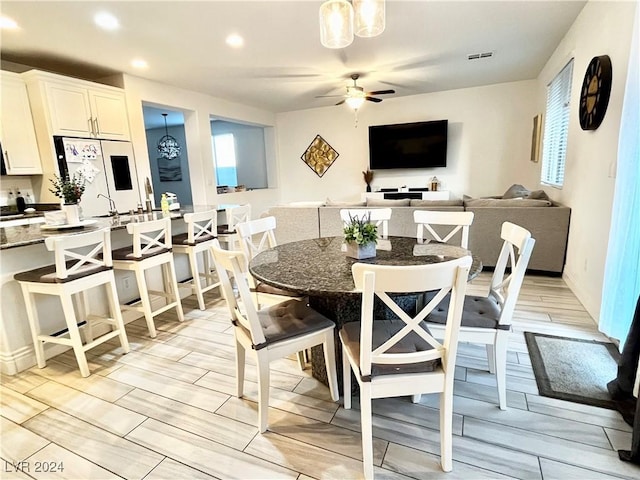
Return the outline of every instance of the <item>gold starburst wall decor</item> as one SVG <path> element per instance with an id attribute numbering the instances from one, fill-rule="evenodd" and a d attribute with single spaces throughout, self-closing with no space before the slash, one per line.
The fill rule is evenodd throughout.
<path id="1" fill-rule="evenodd" d="M 321 178 L 338 157 L 340 154 L 319 135 L 317 135 L 300 158 Z"/>

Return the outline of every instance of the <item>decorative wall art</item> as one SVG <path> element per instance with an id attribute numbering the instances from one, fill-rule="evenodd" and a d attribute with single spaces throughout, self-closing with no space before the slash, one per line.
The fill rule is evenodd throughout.
<path id="1" fill-rule="evenodd" d="M 182 175 L 180 157 L 178 157 L 171 159 L 161 157 L 157 159 L 159 175 L 160 182 L 182 181 Z"/>
<path id="2" fill-rule="evenodd" d="M 319 135 L 317 135 L 300 158 L 321 178 L 338 157 L 340 154 Z"/>
<path id="3" fill-rule="evenodd" d="M 538 113 L 533 119 L 532 143 L 531 146 L 531 156 L 530 160 L 533 162 L 538 162 L 540 155 L 540 150 L 542 122 L 542 115 Z"/>

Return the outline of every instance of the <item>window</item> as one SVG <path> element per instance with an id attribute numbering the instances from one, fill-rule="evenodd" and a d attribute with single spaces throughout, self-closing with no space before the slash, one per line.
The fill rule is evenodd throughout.
<path id="1" fill-rule="evenodd" d="M 214 159 L 216 167 L 217 186 L 237 186 L 237 167 L 234 134 L 220 134 L 218 135 L 213 135 L 213 147 Z"/>
<path id="2" fill-rule="evenodd" d="M 265 132 L 265 127 L 256 125 L 244 124 L 227 120 L 212 119 L 210 121 L 213 146 L 214 162 L 218 187 L 237 187 L 242 185 L 248 190 L 268 188 L 268 177 Z"/>
<path id="3" fill-rule="evenodd" d="M 546 118 L 543 141 L 543 156 L 541 178 L 542 183 L 558 187 L 563 186 L 570 110 L 570 100 L 573 63 L 573 58 L 552 81 L 547 88 Z"/>

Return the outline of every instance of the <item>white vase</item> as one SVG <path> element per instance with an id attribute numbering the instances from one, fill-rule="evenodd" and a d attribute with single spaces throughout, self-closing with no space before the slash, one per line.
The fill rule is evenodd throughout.
<path id="1" fill-rule="evenodd" d="M 360 260 L 361 259 L 372 258 L 376 256 L 376 242 L 370 242 L 363 245 L 359 245 L 355 242 L 347 242 L 346 245 L 346 255 L 352 258 Z"/>
<path id="2" fill-rule="evenodd" d="M 71 224 L 71 225 L 80 223 L 80 210 L 78 204 L 62 204 L 62 210 L 66 216 L 67 224 Z"/>

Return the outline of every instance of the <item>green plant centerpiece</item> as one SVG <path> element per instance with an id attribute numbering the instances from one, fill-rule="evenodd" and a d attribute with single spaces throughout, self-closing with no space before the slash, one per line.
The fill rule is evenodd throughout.
<path id="1" fill-rule="evenodd" d="M 72 177 L 67 176 L 61 177 L 54 175 L 54 179 L 50 180 L 54 187 L 49 189 L 49 191 L 58 197 L 64 200 L 64 204 L 69 205 L 79 204 L 81 197 L 85 190 L 85 179 L 80 173 L 74 173 Z"/>
<path id="2" fill-rule="evenodd" d="M 376 256 L 376 245 L 378 236 L 377 231 L 377 226 L 370 222 L 370 213 L 361 217 L 349 215 L 349 220 L 346 224 L 343 230 L 347 256 L 358 259 L 372 258 Z"/>

